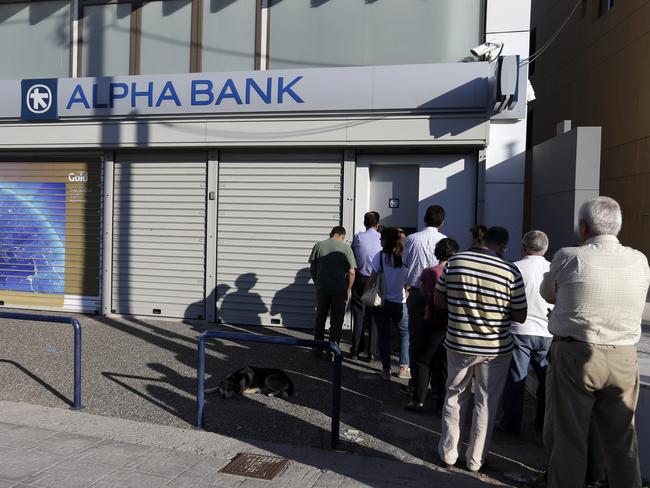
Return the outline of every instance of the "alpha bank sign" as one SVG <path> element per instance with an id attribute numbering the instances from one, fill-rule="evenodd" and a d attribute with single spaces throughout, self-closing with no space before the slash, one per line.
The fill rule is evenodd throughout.
<path id="1" fill-rule="evenodd" d="M 372 111 L 400 110 L 429 112 L 455 110 L 486 111 L 489 104 L 489 87 L 490 67 L 485 63 L 451 63 L 443 64 L 263 71 L 227 73 L 202 73 L 167 75 L 63 79 L 25 79 L 18 82 L 0 81 L 0 118 L 20 118 L 27 121 L 50 121 L 59 119 L 154 116 L 212 115 L 244 113 L 256 114 L 289 112 Z"/>

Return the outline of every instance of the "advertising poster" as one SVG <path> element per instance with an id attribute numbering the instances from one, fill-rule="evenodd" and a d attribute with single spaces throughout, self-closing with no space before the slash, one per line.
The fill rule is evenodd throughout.
<path id="1" fill-rule="evenodd" d="M 0 304 L 7 306 L 21 306 L 63 308 L 68 296 L 77 301 L 86 296 L 97 296 L 99 292 L 99 167 L 93 168 L 87 163 L 18 163 L 0 162 Z"/>

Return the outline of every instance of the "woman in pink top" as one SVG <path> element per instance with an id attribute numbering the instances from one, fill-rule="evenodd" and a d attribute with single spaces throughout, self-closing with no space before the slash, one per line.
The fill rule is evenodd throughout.
<path id="1" fill-rule="evenodd" d="M 436 283 L 442 274 L 449 258 L 458 252 L 459 246 L 455 239 L 445 238 L 438 242 L 435 248 L 435 255 L 439 262 L 437 266 L 425 269 L 421 276 L 421 293 L 426 298 L 425 315 L 425 327 L 423 331 L 422 340 L 416 351 L 416 367 L 415 388 L 412 401 L 405 406 L 406 409 L 414 411 L 423 411 L 429 382 L 431 379 L 432 389 L 436 397 L 436 410 L 441 410 L 444 401 L 446 381 L 446 352 L 444 347 L 447 325 L 447 312 L 433 306 L 433 298 Z"/>

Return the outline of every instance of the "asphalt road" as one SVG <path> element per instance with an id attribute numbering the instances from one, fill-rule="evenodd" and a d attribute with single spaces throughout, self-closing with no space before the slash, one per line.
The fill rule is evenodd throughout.
<path id="1" fill-rule="evenodd" d="M 82 402 L 87 413 L 186 428 L 194 425 L 196 418 L 196 369 L 198 337 L 205 327 L 170 321 L 78 316 L 83 328 L 83 369 Z M 258 394 L 224 400 L 216 396 L 208 396 L 205 418 L 207 430 L 250 442 L 277 442 L 291 445 L 328 448 L 332 394 L 332 363 L 312 358 L 308 350 L 294 347 L 259 344 L 238 344 L 214 340 L 209 343 L 207 361 L 208 387 L 213 387 L 229 373 L 246 365 L 278 367 L 287 371 L 296 385 L 296 395 L 288 400 L 268 398 Z M 408 398 L 398 391 L 404 380 L 383 381 L 378 377 L 379 365 L 345 360 L 343 370 L 342 425 L 343 449 L 363 455 L 391 457 L 414 463 L 433 462 L 441 419 L 431 410 L 423 415 L 403 410 Z M 0 399 L 60 407 L 72 404 L 72 329 L 66 325 L 3 320 L 0 335 L 4 351 L 0 360 Z M 543 466 L 544 458 L 540 434 L 532 428 L 533 403 L 530 398 L 527 404 L 527 418 L 521 438 L 515 439 L 496 432 L 486 482 L 508 481 L 511 472 L 529 474 Z M 249 330 L 260 333 L 311 338 L 307 332 L 282 329 L 262 329 L 258 327 Z M 642 353 L 650 355 L 650 340 L 641 345 Z M 242 328 L 219 326 L 227 330 L 246 331 Z"/>

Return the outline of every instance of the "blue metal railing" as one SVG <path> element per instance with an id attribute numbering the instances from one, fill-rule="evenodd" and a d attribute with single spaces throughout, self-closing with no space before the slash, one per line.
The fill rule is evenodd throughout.
<path id="1" fill-rule="evenodd" d="M 81 408 L 81 326 L 77 319 L 69 317 L 53 316 L 33 314 L 8 312 L 0 312 L 0 319 L 6 319 L 25 320 L 43 322 L 71 324 L 74 330 L 74 349 L 73 353 L 74 369 L 74 392 L 73 409 L 77 410 Z"/>
<path id="2" fill-rule="evenodd" d="M 302 339 L 287 337 L 271 336 L 229 332 L 223 331 L 209 330 L 200 335 L 198 349 L 197 386 L 197 428 L 203 429 L 204 419 L 204 409 L 206 389 L 205 384 L 205 344 L 207 339 L 216 338 L 234 341 L 263 343 L 316 348 L 330 350 L 334 355 L 333 388 L 333 400 L 331 420 L 331 445 L 333 449 L 338 448 L 340 425 L 341 379 L 342 357 L 341 351 L 337 344 L 332 342 Z"/>

